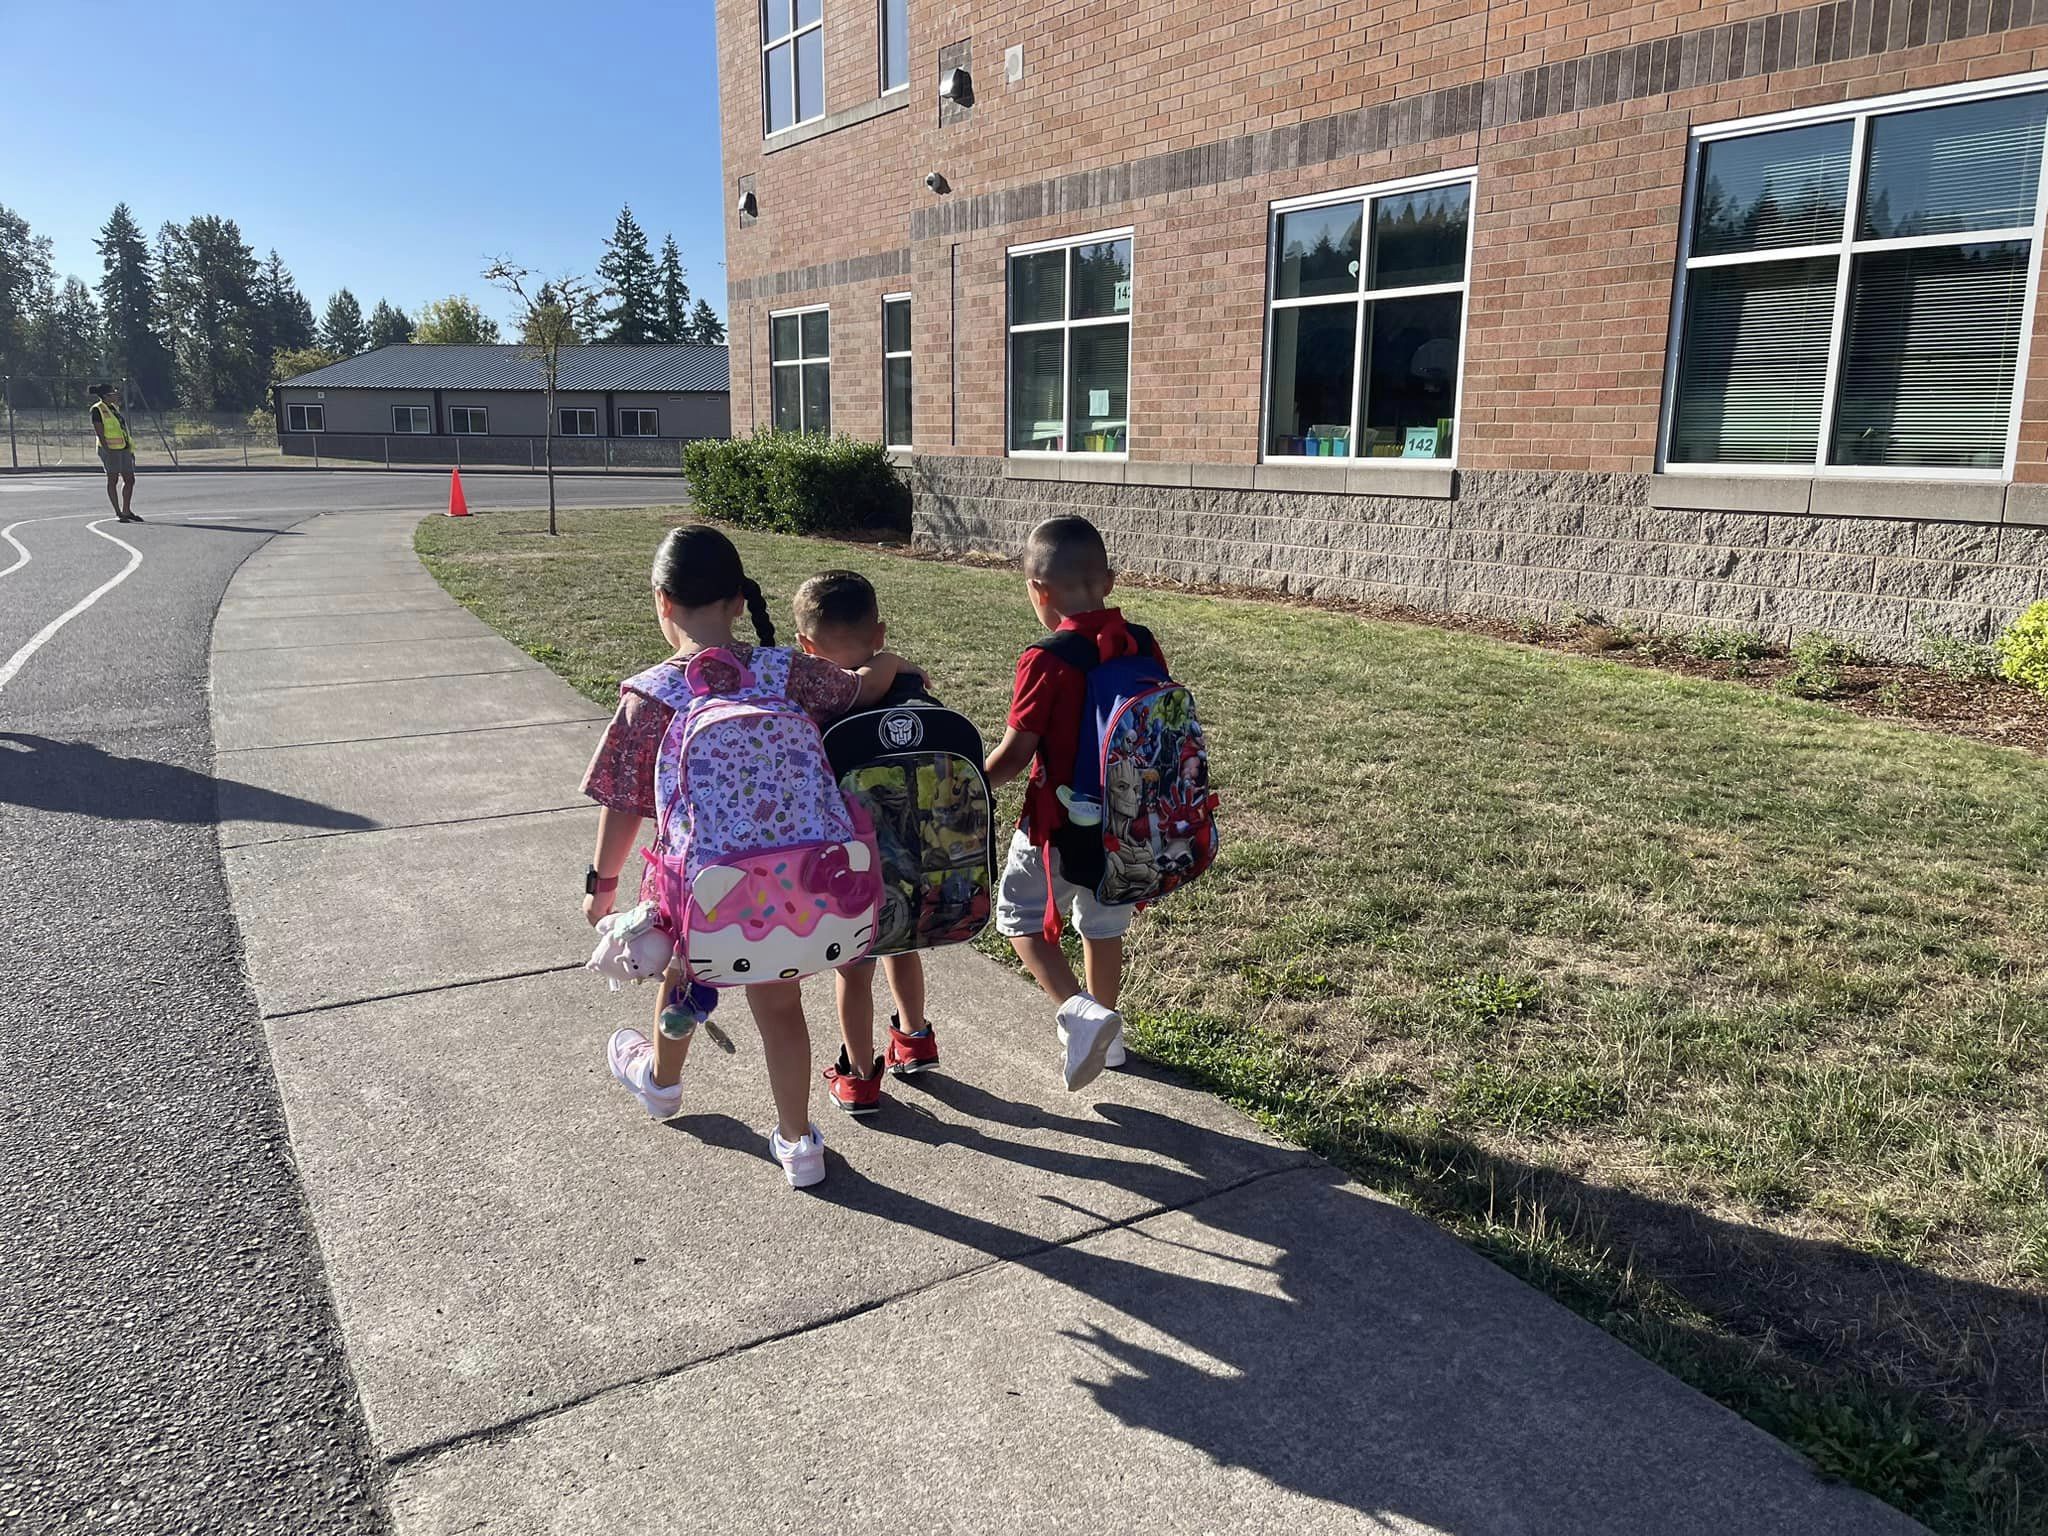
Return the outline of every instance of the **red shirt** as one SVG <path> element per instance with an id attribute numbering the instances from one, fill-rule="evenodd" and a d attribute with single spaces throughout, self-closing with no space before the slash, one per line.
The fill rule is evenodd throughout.
<path id="1" fill-rule="evenodd" d="M 1007 725 L 1039 736 L 1019 824 L 1034 844 L 1043 846 L 1065 822 L 1065 810 L 1056 797 L 1057 788 L 1069 786 L 1078 751 L 1086 700 L 1086 675 L 1039 648 L 1026 649 L 1018 662 Z M 1057 628 L 1061 631 L 1076 631 L 1095 639 L 1104 658 L 1123 653 L 1120 639 L 1128 632 L 1120 609 L 1111 608 L 1067 616 Z M 1155 639 L 1149 650 L 1162 667 L 1165 659 Z"/>

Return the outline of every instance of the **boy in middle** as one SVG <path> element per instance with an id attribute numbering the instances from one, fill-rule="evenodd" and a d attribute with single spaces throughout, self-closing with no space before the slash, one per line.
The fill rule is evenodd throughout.
<path id="1" fill-rule="evenodd" d="M 879 1111 L 884 1069 L 905 1077 L 939 1065 L 936 1036 L 925 1017 L 925 980 L 920 955 L 911 952 L 881 957 L 880 963 L 896 1005 L 885 1055 L 876 1053 L 873 985 L 876 962 L 871 959 L 835 971 L 835 987 L 843 1044 L 837 1064 L 823 1073 L 832 1101 L 854 1117 Z M 795 624 L 803 651 L 841 666 L 858 668 L 882 650 L 886 627 L 879 618 L 877 594 L 868 579 L 852 571 L 830 570 L 804 581 L 793 599 Z M 917 677 L 906 674 L 875 707 L 887 707 L 924 695 Z"/>

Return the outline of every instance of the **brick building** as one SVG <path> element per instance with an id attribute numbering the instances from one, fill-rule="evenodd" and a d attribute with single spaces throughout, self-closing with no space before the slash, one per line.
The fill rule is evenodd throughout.
<path id="1" fill-rule="evenodd" d="M 718 0 L 734 426 L 833 427 L 905 446 L 921 543 L 1012 550 L 1031 521 L 1060 508 L 1096 517 L 1126 569 L 1299 592 L 1553 616 L 1572 609 L 1790 633 L 1817 628 L 1905 652 L 1921 630 L 1982 636 L 2048 589 L 2048 380 L 2036 331 L 2048 66 L 2048 0 L 1642 0 L 1386 0 L 1354 6 L 833 0 Z"/>

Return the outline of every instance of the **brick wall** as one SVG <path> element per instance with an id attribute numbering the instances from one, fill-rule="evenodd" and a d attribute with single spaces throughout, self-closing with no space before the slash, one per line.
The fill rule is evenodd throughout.
<path id="1" fill-rule="evenodd" d="M 827 127 L 761 141 L 756 0 L 718 0 L 727 183 L 755 188 L 759 219 L 727 218 L 735 431 L 768 417 L 767 315 L 777 308 L 832 305 L 834 426 L 880 436 L 880 296 L 913 291 L 917 454 L 935 464 L 916 496 L 921 537 L 1002 545 L 1024 513 L 1079 497 L 1117 513 L 1237 518 L 1213 566 L 1260 574 L 1259 583 L 1364 581 L 1456 602 L 1613 607 L 1696 620 L 1756 589 L 1763 628 L 1831 624 L 1886 644 L 1936 617 L 1974 633 L 1997 611 L 2046 592 L 2031 524 L 1980 498 L 1968 515 L 1899 516 L 1896 494 L 1877 495 L 1867 526 L 1781 510 L 1752 512 L 1742 539 L 1715 537 L 1709 515 L 1744 513 L 1739 489 L 1725 508 L 1658 509 L 1652 487 L 1689 130 L 1715 122 L 2048 66 L 2048 0 L 1831 0 L 1824 4 L 1648 0 L 1641 4 L 1396 0 L 1343 8 L 1262 4 L 910 4 L 912 86 L 893 102 L 878 101 L 875 5 L 837 0 L 826 8 Z M 1258 463 L 1269 205 L 1276 200 L 1464 166 L 1477 166 L 1457 480 L 1449 499 L 1387 523 L 1380 499 L 1221 488 L 1161 498 L 1139 488 L 1005 478 L 1005 252 L 1010 246 L 1127 225 L 1134 229 L 1130 465 L 1252 466 Z M 2036 325 L 2014 479 L 2048 484 L 2048 356 Z M 971 39 L 976 105 L 943 124 L 935 91 L 941 50 Z M 1749 578 L 1652 569 L 1678 548 L 1720 552 Z M 1469 574 L 1413 583 L 1358 575 L 1398 556 Z M 1259 530 L 1319 520 L 1322 538 L 1264 545 Z M 1924 558 L 1972 519 L 1979 524 L 1968 558 Z M 1024 47 L 1024 79 L 1004 82 L 1004 50 Z M 1841 542 L 1871 566 L 1822 566 Z M 1600 532 L 1550 527 L 1564 506 Z M 1381 526 L 1424 530 L 1381 548 Z M 1670 510 L 1699 537 L 1670 538 Z M 947 178 L 944 196 L 925 189 L 928 170 Z"/>

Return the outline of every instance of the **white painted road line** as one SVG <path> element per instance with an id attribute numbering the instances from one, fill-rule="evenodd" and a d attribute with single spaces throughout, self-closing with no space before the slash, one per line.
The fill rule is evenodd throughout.
<path id="1" fill-rule="evenodd" d="M 26 547 L 13 536 L 16 529 L 33 524 L 64 520 L 88 520 L 101 514 L 88 513 L 34 518 L 20 520 L 0 530 L 0 539 L 11 545 L 18 552 L 16 560 L 4 569 L 0 569 L 0 578 L 8 575 L 30 563 L 32 556 Z"/>
<path id="2" fill-rule="evenodd" d="M 30 659 L 72 619 L 91 608 L 98 600 L 126 580 L 143 561 L 142 551 L 103 529 L 107 517 L 89 524 L 89 531 L 129 552 L 131 558 L 123 569 L 49 623 L 18 650 L 0 669 L 0 689 L 4 689 Z"/>

